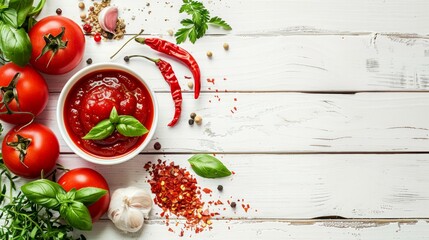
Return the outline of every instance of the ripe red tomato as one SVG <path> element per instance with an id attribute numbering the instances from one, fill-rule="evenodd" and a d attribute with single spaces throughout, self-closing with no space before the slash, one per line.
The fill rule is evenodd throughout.
<path id="1" fill-rule="evenodd" d="M 69 191 L 74 188 L 74 189 L 78 190 L 85 187 L 94 187 L 104 189 L 108 191 L 107 193 L 96 202 L 88 206 L 89 211 L 93 222 L 97 221 L 103 214 L 107 212 L 110 202 L 110 192 L 108 184 L 104 177 L 101 174 L 94 170 L 89 168 L 79 168 L 68 171 L 57 181 L 64 189 L 64 190 Z"/>
<path id="2" fill-rule="evenodd" d="M 41 124 L 33 123 L 19 130 L 21 126 L 17 126 L 11 129 L 5 136 L 2 143 L 2 151 L 4 164 L 10 171 L 19 176 L 25 178 L 36 178 L 41 176 L 42 170 L 45 175 L 54 169 L 57 160 L 59 156 L 59 144 L 58 140 L 52 131 L 47 127 Z"/>
<path id="3" fill-rule="evenodd" d="M 22 113 L 6 114 L 0 114 L 0 120 L 14 124 L 24 124 L 29 122 L 43 111 L 47 104 L 49 94 L 47 85 L 43 77 L 29 65 L 21 67 L 13 63 L 8 63 L 0 68 L 0 90 L 4 94 L 0 94 L 0 104 L 1 108 L 0 112 L 7 112 L 6 106 L 13 112 L 20 112 Z M 19 74 L 13 83 L 12 81 L 18 72 Z M 6 99 L 3 97 L 8 95 L 13 96 Z M 27 112 L 27 114 L 22 114 L 23 112 Z"/>
<path id="4" fill-rule="evenodd" d="M 68 18 L 60 16 L 50 16 L 40 20 L 30 30 L 29 35 L 32 45 L 32 52 L 30 62 L 36 69 L 44 73 L 57 75 L 67 73 L 76 67 L 82 60 L 85 47 L 85 38 L 80 26 Z M 42 55 L 41 54 L 46 45 L 48 47 L 49 51 Z M 47 43 L 45 38 L 49 38 L 51 43 L 52 44 Z"/>

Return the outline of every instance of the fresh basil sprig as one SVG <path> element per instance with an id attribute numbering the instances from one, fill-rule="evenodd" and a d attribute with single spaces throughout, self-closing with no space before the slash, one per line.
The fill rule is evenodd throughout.
<path id="1" fill-rule="evenodd" d="M 221 161 L 214 157 L 210 155 L 206 154 L 197 154 L 192 157 L 188 160 L 191 165 L 192 169 L 200 176 L 206 178 L 219 178 L 229 176 L 231 175 L 231 172 Z"/>
<path id="2" fill-rule="evenodd" d="M 64 218 L 69 225 L 77 229 L 84 230 L 92 230 L 92 220 L 89 211 L 86 206 L 95 202 L 108 192 L 102 189 L 89 187 L 77 190 L 73 189 L 68 192 L 65 191 L 59 184 L 46 179 L 40 179 L 24 184 L 21 188 L 21 190 L 26 197 L 31 201 L 39 205 L 48 209 L 54 210 L 59 212 L 61 217 Z"/>
<path id="3" fill-rule="evenodd" d="M 113 107 L 110 114 L 109 119 L 105 119 L 101 121 L 88 132 L 82 139 L 87 140 L 102 140 L 110 136 L 116 130 L 124 136 L 129 137 L 136 137 L 141 136 L 147 133 L 148 131 L 144 125 L 140 123 L 137 119 L 132 116 L 126 115 L 118 115 L 117 111 L 115 107 Z"/>
<path id="4" fill-rule="evenodd" d="M 0 0 L 0 59 L 3 59 L 11 61 L 21 66 L 27 65 L 31 56 L 32 46 L 29 37 L 27 33 L 36 22 L 35 18 L 41 11 L 47 0 L 41 0 L 36 7 L 33 6 L 33 0 Z"/>

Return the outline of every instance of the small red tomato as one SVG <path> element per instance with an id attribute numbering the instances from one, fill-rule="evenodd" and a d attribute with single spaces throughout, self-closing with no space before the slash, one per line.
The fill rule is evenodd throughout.
<path id="1" fill-rule="evenodd" d="M 0 92 L 1 90 L 0 99 L 1 113 L 7 113 L 8 108 L 13 114 L 0 114 L 0 120 L 14 124 L 24 124 L 30 122 L 35 117 L 39 115 L 45 108 L 48 102 L 48 95 L 49 97 L 48 87 L 43 77 L 29 65 L 21 67 L 13 63 L 8 63 L 0 68 Z"/>
<path id="2" fill-rule="evenodd" d="M 77 190 L 87 187 L 94 187 L 103 189 L 109 191 L 96 202 L 88 206 L 89 211 L 93 222 L 97 221 L 103 214 L 107 212 L 109 206 L 110 200 L 110 192 L 108 184 L 104 177 L 101 174 L 94 170 L 89 168 L 77 168 L 67 172 L 58 180 L 58 184 L 62 186 L 64 190 L 69 191 L 73 188 Z"/>
<path id="3" fill-rule="evenodd" d="M 100 33 L 96 33 L 94 36 L 95 43 L 96 42 L 100 42 L 101 41 L 101 37 Z"/>
<path id="4" fill-rule="evenodd" d="M 59 144 L 58 140 L 52 131 L 47 127 L 41 124 L 33 123 L 19 130 L 20 126 L 16 126 L 9 131 L 4 138 L 2 144 L 3 161 L 7 168 L 13 173 L 21 177 L 30 179 L 40 177 L 42 173 L 46 174 L 50 172 L 54 169 L 57 160 L 59 156 Z"/>
<path id="5" fill-rule="evenodd" d="M 68 18 L 60 16 L 49 16 L 42 19 L 31 28 L 29 35 L 32 45 L 32 52 L 30 62 L 36 69 L 44 73 L 57 75 L 67 73 L 76 67 L 81 61 L 83 57 L 85 46 L 85 38 L 80 26 Z M 44 52 L 45 48 L 49 51 Z"/>

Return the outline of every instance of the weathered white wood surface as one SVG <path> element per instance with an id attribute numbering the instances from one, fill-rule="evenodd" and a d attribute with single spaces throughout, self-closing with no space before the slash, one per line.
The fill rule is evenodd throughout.
<path id="1" fill-rule="evenodd" d="M 203 93 L 198 101 L 193 99 L 193 94 L 184 94 L 182 118 L 176 127 L 167 127 L 174 111 L 170 93 L 156 93 L 160 110 L 159 124 L 152 142 L 144 152 L 153 152 L 153 143 L 159 141 L 163 147 L 163 152 L 169 153 L 182 152 L 222 152 L 253 153 L 327 152 L 424 152 L 428 150 L 429 140 L 429 113 L 429 93 L 370 93 L 348 94 L 256 93 Z M 54 93 L 50 96 L 48 108 L 36 120 L 49 126 L 60 136 L 55 117 L 56 105 L 58 94 Z M 203 117 L 203 125 L 189 126 L 187 122 L 190 112 L 196 112 Z M 60 138 L 61 152 L 70 152 L 64 141 Z M 219 96 L 220 101 L 214 96 Z"/>
<path id="2" fill-rule="evenodd" d="M 219 179 L 205 179 L 197 176 L 199 187 L 213 190 L 212 196 L 203 193 L 203 199 L 207 201 L 220 199 L 224 203 L 229 200 L 238 202 L 238 206 L 234 212 L 228 205 L 212 206 L 209 209 L 221 212 L 221 217 L 237 219 L 308 219 L 327 216 L 339 216 L 352 219 L 372 218 L 427 218 L 429 214 L 429 189 L 427 185 L 429 178 L 429 154 L 384 154 L 380 155 L 370 154 L 294 154 L 290 155 L 264 154 L 216 154 L 227 166 L 236 173 L 230 177 Z M 145 181 L 149 174 L 142 167 L 149 161 L 154 162 L 160 159 L 175 163 L 192 171 L 187 160 L 193 155 L 189 154 L 170 154 L 166 155 L 158 154 L 143 154 L 126 163 L 112 166 L 101 166 L 88 163 L 73 154 L 62 154 L 59 162 L 67 168 L 82 167 L 91 167 L 102 173 L 106 178 L 111 188 L 115 189 L 131 185 L 150 190 L 150 185 Z M 149 217 L 153 220 L 159 218 L 160 209 L 155 207 Z M 243 209 L 237 200 L 242 200 L 251 206 L 247 213 Z M 219 184 L 223 185 L 224 189 L 221 193 L 216 189 Z"/>
<path id="3" fill-rule="evenodd" d="M 222 0 L 203 0 L 212 15 L 221 17 L 233 26 L 232 34 L 264 34 L 275 35 L 302 32 L 332 34 L 341 32 L 350 33 L 366 33 L 370 32 L 395 33 L 428 34 L 429 17 L 427 13 L 429 3 L 424 0 L 415 0 L 411 2 L 407 0 L 394 0 L 390 1 L 380 0 L 353 0 L 349 1 L 335 0 L 326 0 L 322 3 L 318 0 L 237 0 L 232 1 Z M 120 0 L 111 2 L 122 10 L 122 15 L 128 23 L 128 32 L 137 32 L 143 27 L 146 33 L 155 34 L 165 34 L 168 29 L 178 29 L 180 25 L 178 20 L 187 16 L 178 12 L 182 1 Z M 76 21 L 80 21 L 79 15 L 80 11 L 75 0 L 64 0 L 62 1 L 51 1 L 43 11 L 44 15 L 55 14 L 55 9 L 59 7 L 63 8 L 63 14 L 72 18 Z M 225 33 L 222 31 L 209 31 L 213 33 Z M 86 4 L 92 1 L 86 0 Z M 147 2 L 151 6 L 146 6 Z"/>
<path id="4" fill-rule="evenodd" d="M 226 90 L 233 91 L 296 91 L 313 92 L 322 91 L 326 92 L 339 91 L 410 91 L 429 90 L 429 40 L 420 38 L 412 39 L 372 35 L 356 36 L 333 35 L 317 36 L 236 36 L 206 37 L 201 39 L 194 45 L 188 43 L 182 44 L 196 57 L 202 70 L 202 91 Z M 143 59 L 133 59 L 128 65 L 142 75 L 156 91 L 168 91 L 168 87 L 155 65 Z M 110 61 L 110 57 L 125 41 L 104 42 L 97 44 L 91 37 L 87 37 L 87 48 L 84 59 L 92 58 L 94 63 Z M 165 55 L 160 54 L 146 46 L 131 42 L 112 62 L 124 63 L 123 56 L 134 54 L 140 54 L 167 59 Z M 59 92 L 69 77 L 79 69 L 76 69 L 63 77 L 53 76 L 46 76 L 51 91 Z M 170 60 L 184 90 L 189 89 L 186 85 L 188 81 L 184 76 L 192 76 L 189 71 L 184 65 L 174 60 Z M 223 42 L 228 42 L 230 46 L 229 52 L 223 49 Z M 209 49 L 214 55 L 212 59 L 207 58 L 206 53 Z M 207 78 L 215 78 L 215 84 L 207 82 Z M 162 36 L 168 40 L 174 41 L 174 37 Z M 79 67 L 86 66 L 85 60 Z"/>
<path id="5" fill-rule="evenodd" d="M 235 239 L 258 240 L 311 240 L 315 239 L 332 240 L 378 240 L 382 239 L 397 240 L 425 240 L 429 239 L 429 225 L 425 220 L 419 221 L 378 222 L 330 221 L 317 222 L 311 221 L 283 221 L 259 220 L 251 221 L 244 220 L 240 221 L 213 221 L 216 228 L 211 231 L 203 232 L 197 235 L 193 234 L 190 238 L 188 233 L 183 237 L 178 236 L 179 230 L 174 233 L 167 231 L 167 227 L 161 221 L 148 221 L 143 228 L 143 234 L 124 234 L 112 229 L 114 224 L 104 221 L 95 224 L 96 228 L 91 232 L 84 234 L 90 239 L 178 239 Z"/>
<path id="6" fill-rule="evenodd" d="M 61 163 L 70 168 L 85 166 L 93 167 L 105 175 L 112 189 L 135 184 L 149 190 L 143 165 L 146 161 L 159 159 L 172 160 L 184 167 L 188 167 L 187 159 L 195 152 L 215 153 L 237 174 L 228 178 L 217 180 L 199 179 L 199 185 L 214 189 L 219 183 L 225 186 L 221 197 L 243 199 L 252 206 L 247 214 L 239 207 L 236 214 L 227 208 L 221 215 L 234 220 L 214 220 L 214 230 L 191 236 L 195 239 L 375 239 L 428 239 L 429 199 L 428 177 L 429 167 L 429 26 L 428 1 L 386 0 L 322 0 L 253 0 L 247 1 L 203 0 L 213 15 L 218 15 L 234 26 L 231 32 L 210 28 L 207 35 L 194 45 L 187 43 L 181 45 L 194 55 L 200 64 L 203 77 L 201 100 L 195 101 L 186 86 L 185 76 L 192 76 L 186 67 L 170 59 L 185 92 L 182 121 L 173 129 L 166 126 L 174 111 L 167 85 L 154 65 L 140 59 L 127 64 L 142 75 L 156 91 L 160 106 L 160 122 L 154 139 L 145 152 L 129 162 L 113 166 L 96 166 L 85 162 L 70 152 L 61 138 Z M 178 13 L 181 1 L 156 1 L 112 0 L 119 8 L 127 23 L 127 33 L 131 35 L 144 28 L 146 36 L 160 37 L 173 41 L 167 30 L 178 30 L 180 20 L 186 16 Z M 95 224 L 94 230 L 85 234 L 90 239 L 185 239 L 171 233 L 157 214 L 160 210 L 156 206 L 142 233 L 128 235 L 120 234 L 106 218 Z M 36 120 L 49 126 L 59 135 L 54 112 L 59 92 L 70 76 L 86 65 L 83 61 L 77 70 L 62 76 L 46 76 L 51 92 L 49 104 L 45 112 Z M 110 61 L 109 56 L 125 41 L 96 43 L 88 36 L 84 60 L 90 57 L 96 62 L 112 61 L 122 62 L 121 56 Z M 63 15 L 80 22 L 77 0 L 53 1 L 49 0 L 40 17 L 55 14 L 55 8 L 62 7 Z M 124 49 L 122 55 L 137 53 L 166 58 L 147 47 L 134 44 Z M 203 115 L 203 125 L 190 127 L 187 123 L 187 116 L 191 111 Z M 162 150 L 158 152 L 151 147 L 156 140 L 162 144 Z M 332 220 L 333 216 L 340 216 L 359 220 Z M 224 51 L 221 45 L 225 42 L 230 43 L 230 51 Z M 215 54 L 212 60 L 208 59 L 205 54 L 209 50 Z M 336 94 L 339 92 L 363 92 L 355 94 Z M 215 84 L 207 82 L 206 78 L 215 78 Z M 310 220 L 317 217 L 325 217 L 329 220 Z M 92 1 L 86 0 L 87 8 Z"/>

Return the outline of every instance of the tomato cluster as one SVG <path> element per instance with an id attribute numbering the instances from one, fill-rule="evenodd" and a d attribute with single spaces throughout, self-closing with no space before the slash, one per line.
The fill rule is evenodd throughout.
<path id="1" fill-rule="evenodd" d="M 85 46 L 85 40 L 82 30 L 76 23 L 69 19 L 61 16 L 50 16 L 39 21 L 30 29 L 29 36 L 32 44 L 31 65 L 19 66 L 13 63 L 8 63 L 0 67 L 0 121 L 15 125 L 4 137 L 1 150 L 4 164 L 10 171 L 18 176 L 29 179 L 44 177 L 53 171 L 60 154 L 60 147 L 58 139 L 49 128 L 39 123 L 34 123 L 35 118 L 43 112 L 48 102 L 49 93 L 47 84 L 40 72 L 57 75 L 66 73 L 78 66 L 83 57 Z M 110 191 L 109 187 L 103 176 L 94 170 L 86 168 L 70 170 L 62 176 L 58 182 L 66 191 L 88 187 L 96 187 Z M 110 195 L 108 193 L 95 203 L 88 207 L 93 221 L 97 220 L 107 211 L 110 201 Z"/>

